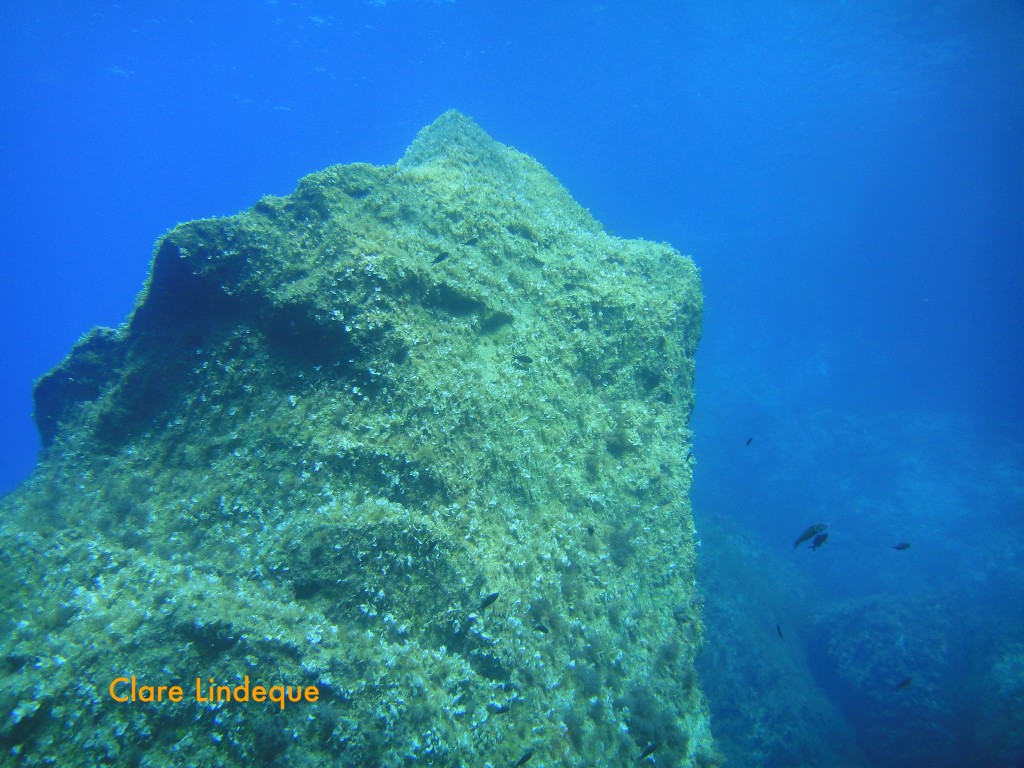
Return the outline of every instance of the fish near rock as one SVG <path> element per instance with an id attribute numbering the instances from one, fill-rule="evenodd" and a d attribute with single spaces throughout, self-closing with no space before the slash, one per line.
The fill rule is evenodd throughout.
<path id="1" fill-rule="evenodd" d="M 527 750 L 518 761 L 514 764 L 513 768 L 519 768 L 525 765 L 532 759 L 533 755 L 533 750 Z"/>
<path id="2" fill-rule="evenodd" d="M 810 526 L 802 532 L 793 545 L 794 550 L 801 544 L 815 537 L 823 532 L 828 528 L 827 524 L 818 523 Z"/>

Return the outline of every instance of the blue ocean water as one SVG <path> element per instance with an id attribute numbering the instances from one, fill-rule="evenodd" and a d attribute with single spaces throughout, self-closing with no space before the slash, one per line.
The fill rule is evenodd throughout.
<path id="1" fill-rule="evenodd" d="M 0 111 L 2 360 L 0 493 L 11 489 L 30 472 L 39 443 L 31 419 L 31 386 L 89 327 L 123 322 L 145 277 L 154 239 L 181 220 L 238 212 L 264 194 L 286 194 L 300 176 L 335 162 L 393 163 L 420 128 L 452 106 L 475 118 L 493 137 L 535 156 L 615 234 L 667 241 L 694 257 L 705 281 L 705 328 L 699 356 L 695 508 L 701 539 L 711 641 L 737 630 L 745 640 L 710 648 L 706 683 L 724 752 L 740 764 L 810 765 L 1003 765 L 1024 757 L 1024 279 L 1024 9 L 1011 0 L 746 3 L 682 2 L 321 2 L 30 3 L 8 7 L 0 20 Z M 827 522 L 829 539 L 818 551 L 791 547 L 803 528 Z M 806 712 L 821 705 L 832 719 L 808 723 Z"/>

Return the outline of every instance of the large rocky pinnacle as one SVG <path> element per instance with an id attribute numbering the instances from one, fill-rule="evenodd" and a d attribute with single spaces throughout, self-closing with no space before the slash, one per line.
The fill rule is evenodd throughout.
<path id="1" fill-rule="evenodd" d="M 423 131 L 395 166 L 339 165 L 303 178 L 291 196 L 264 198 L 244 214 L 181 224 L 158 240 L 147 285 L 122 328 L 92 330 L 35 388 L 36 419 L 45 445 L 37 469 L 23 486 L 0 501 L 3 568 L 0 764 L 78 766 L 630 766 L 649 750 L 659 766 L 711 765 L 716 761 L 692 660 L 702 640 L 690 501 L 694 355 L 701 329 L 701 287 L 694 264 L 667 245 L 613 238 L 534 160 L 495 141 L 458 112 L 448 112 Z"/>

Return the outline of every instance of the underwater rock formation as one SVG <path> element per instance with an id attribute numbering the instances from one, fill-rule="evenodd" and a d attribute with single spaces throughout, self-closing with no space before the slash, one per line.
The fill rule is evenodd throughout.
<path id="1" fill-rule="evenodd" d="M 984 754 L 993 756 L 991 763 L 999 765 L 1014 765 L 1024 753 L 1024 643 L 1010 641 L 996 651 L 991 666 L 978 687 L 982 694 L 974 711 L 977 741 L 984 746 Z"/>
<path id="2" fill-rule="evenodd" d="M 709 637 L 729 639 L 724 642 L 709 642 L 696 664 L 703 689 L 709 701 L 716 740 L 727 766 L 799 766 L 803 768 L 867 768 L 878 765 L 862 755 L 852 732 L 837 708 L 814 681 L 805 655 L 806 607 L 819 599 L 794 568 L 788 545 L 781 550 L 783 557 L 737 527 L 732 517 L 702 516 L 700 530 L 703 551 L 716 553 L 699 561 L 700 582 L 707 597 L 704 618 Z"/>
<path id="3" fill-rule="evenodd" d="M 35 388 L 36 418 L 45 448 L 32 478 L 0 503 L 4 564 L 0 748 L 23 765 L 518 765 L 630 765 L 652 747 L 659 766 L 711 765 L 716 761 L 692 661 L 702 638 L 689 498 L 694 355 L 701 329 L 700 279 L 692 262 L 666 245 L 612 238 L 537 162 L 496 142 L 460 113 L 450 112 L 422 131 L 397 165 L 339 165 L 306 177 L 287 198 L 265 197 L 245 214 L 182 224 L 158 240 L 149 280 L 125 326 L 89 332 Z M 301 700 L 254 701 L 256 687 L 292 686 Z"/>
<path id="4" fill-rule="evenodd" d="M 934 594 L 874 595 L 847 599 L 819 615 L 812 644 L 817 647 L 818 677 L 835 702 L 839 702 L 850 722 L 865 736 L 861 740 L 872 765 L 888 768 L 910 768 L 924 765 L 946 768 L 968 764 L 984 764 L 964 755 L 971 738 L 973 699 L 962 662 L 969 639 L 955 614 Z"/>

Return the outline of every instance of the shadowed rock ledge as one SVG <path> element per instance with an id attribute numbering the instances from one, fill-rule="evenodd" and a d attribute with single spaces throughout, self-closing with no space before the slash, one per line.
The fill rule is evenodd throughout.
<path id="1" fill-rule="evenodd" d="M 424 130 L 395 166 L 339 165 L 303 178 L 292 195 L 264 198 L 244 214 L 181 224 L 158 241 L 148 282 L 125 326 L 91 331 L 35 388 L 36 418 L 45 446 L 38 467 L 26 484 L 0 502 L 4 568 L 0 748 L 22 765 L 519 765 L 631 765 L 652 745 L 658 766 L 713 765 L 716 760 L 692 660 L 702 640 L 689 495 L 694 356 L 702 322 L 699 277 L 691 261 L 664 244 L 614 239 L 534 160 L 494 141 L 462 114 L 449 111 Z M 317 686 L 316 703 L 196 702 L 195 677 L 234 687 L 248 676 L 253 684 Z M 182 702 L 115 702 L 107 690 L 115 678 L 134 675 L 141 684 L 184 686 Z"/>

